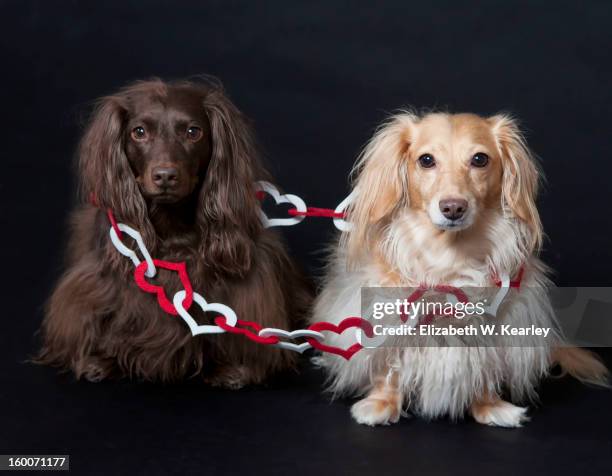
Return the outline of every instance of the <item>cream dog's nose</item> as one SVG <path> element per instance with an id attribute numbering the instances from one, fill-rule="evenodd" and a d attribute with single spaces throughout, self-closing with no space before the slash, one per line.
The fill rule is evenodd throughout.
<path id="1" fill-rule="evenodd" d="M 439 204 L 439 208 L 444 217 L 450 220 L 457 220 L 463 217 L 467 209 L 468 205 L 467 200 L 458 198 L 452 198 L 440 200 Z"/>

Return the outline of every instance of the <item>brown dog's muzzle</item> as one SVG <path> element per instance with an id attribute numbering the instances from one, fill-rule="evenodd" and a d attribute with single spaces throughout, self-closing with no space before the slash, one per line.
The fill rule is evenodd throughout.
<path id="1" fill-rule="evenodd" d="M 160 189 L 164 191 L 176 189 L 179 184 L 179 173 L 177 169 L 172 167 L 154 167 L 151 172 L 151 179 L 152 183 Z"/>

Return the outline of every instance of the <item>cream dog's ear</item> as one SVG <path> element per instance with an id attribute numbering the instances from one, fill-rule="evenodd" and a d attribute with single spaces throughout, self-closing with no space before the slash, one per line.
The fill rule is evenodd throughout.
<path id="1" fill-rule="evenodd" d="M 357 176 L 355 188 L 357 196 L 348 211 L 348 220 L 354 225 L 351 231 L 346 237 L 349 253 L 353 256 L 360 251 L 368 248 L 370 230 L 390 216 L 399 204 L 405 204 L 408 198 L 407 189 L 408 180 L 406 162 L 405 158 L 409 148 L 411 132 L 417 119 L 413 114 L 403 113 L 392 117 L 389 121 L 380 127 L 362 152 L 353 170 L 353 174 Z"/>
<path id="2" fill-rule="evenodd" d="M 530 234 L 526 238 L 526 244 L 530 251 L 536 251 L 540 248 L 543 237 L 542 225 L 536 205 L 536 201 L 540 178 L 540 174 L 534 156 L 527 146 L 526 142 L 515 120 L 508 115 L 502 114 L 489 118 L 493 133 L 496 139 L 500 153 L 502 165 L 502 208 L 526 224 Z"/>

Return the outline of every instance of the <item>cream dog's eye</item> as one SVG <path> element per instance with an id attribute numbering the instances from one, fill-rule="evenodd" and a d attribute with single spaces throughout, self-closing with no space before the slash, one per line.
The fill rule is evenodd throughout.
<path id="1" fill-rule="evenodd" d="M 418 161 L 421 167 L 426 168 L 431 168 L 435 166 L 435 160 L 433 156 L 429 154 L 424 154 L 419 157 Z"/>
<path id="2" fill-rule="evenodd" d="M 475 167 L 480 167 L 478 168 L 484 167 L 488 164 L 489 160 L 489 158 L 487 154 L 481 153 L 477 153 L 472 157 L 471 161 L 471 165 Z"/>

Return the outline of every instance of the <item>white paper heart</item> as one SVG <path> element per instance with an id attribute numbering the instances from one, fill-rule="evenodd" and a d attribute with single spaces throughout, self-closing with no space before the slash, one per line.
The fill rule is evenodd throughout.
<path id="1" fill-rule="evenodd" d="M 145 272 L 145 275 L 150 278 L 156 276 L 156 268 L 150 255 L 139 232 L 125 224 L 119 223 L 117 225 L 120 231 L 127 234 L 135 240 L 141 253 L 147 263 L 147 268 Z M 112 243 L 121 254 L 131 259 L 136 268 L 141 262 L 135 252 L 123 244 L 112 225 L 110 228 L 110 237 Z"/>
<path id="2" fill-rule="evenodd" d="M 501 282 L 500 288 L 496 294 L 492 301 L 489 305 L 485 307 L 485 312 L 495 317 L 497 316 L 497 312 L 499 307 L 503 301 L 507 294 L 510 288 L 510 278 L 508 274 L 502 274 L 500 278 Z"/>
<path id="3" fill-rule="evenodd" d="M 324 339 L 324 335 L 319 332 L 306 329 L 291 331 L 292 332 L 276 328 L 265 328 L 259 331 L 259 336 L 264 337 L 268 337 L 272 336 L 287 339 L 295 339 L 299 338 L 310 337 L 322 340 Z M 294 344 L 290 342 L 280 341 L 274 346 L 285 349 L 301 353 L 312 347 L 308 342 L 300 344 Z"/>
<path id="4" fill-rule="evenodd" d="M 225 333 L 226 331 L 220 327 L 215 325 L 199 325 L 192 317 L 187 310 L 185 310 L 182 303 L 186 296 L 186 292 L 183 289 L 174 295 L 173 302 L 174 306 L 181 317 L 187 324 L 191 331 L 192 335 Z M 193 301 L 199 305 L 204 312 L 217 312 L 223 315 L 226 319 L 227 325 L 234 327 L 237 322 L 237 317 L 234 311 L 229 307 L 220 303 L 208 303 L 199 293 L 193 292 Z"/>
<path id="5" fill-rule="evenodd" d="M 255 185 L 256 190 L 265 192 L 272 196 L 277 204 L 286 203 L 293 204 L 298 211 L 306 213 L 307 209 L 305 202 L 298 196 L 290 194 L 281 195 L 278 191 L 276 187 L 268 182 L 262 181 L 257 181 Z M 268 218 L 260 207 L 259 213 L 264 227 L 285 226 L 291 226 L 300 223 L 306 216 L 298 216 L 287 218 Z"/>
<path id="6" fill-rule="evenodd" d="M 337 213 L 344 213 L 347 207 L 349 206 L 356 196 L 356 188 L 338 205 L 334 211 Z M 341 218 L 334 218 L 333 221 L 336 228 L 342 231 L 350 231 L 352 228 L 352 224 L 349 222 Z"/>

